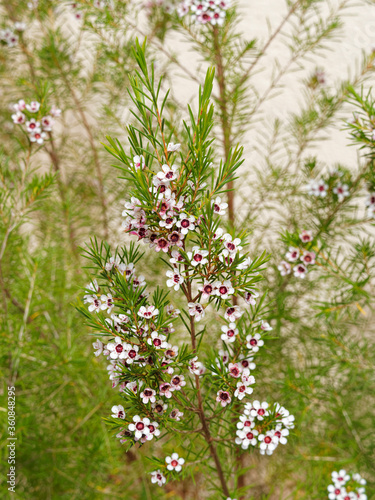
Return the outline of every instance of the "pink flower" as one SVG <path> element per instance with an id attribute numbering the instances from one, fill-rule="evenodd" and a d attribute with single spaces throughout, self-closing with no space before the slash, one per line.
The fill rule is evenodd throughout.
<path id="1" fill-rule="evenodd" d="M 166 482 L 166 478 L 165 477 L 159 470 L 149 473 L 151 474 L 151 481 L 153 484 L 157 483 L 160 487 Z"/>
<path id="2" fill-rule="evenodd" d="M 308 272 L 306 267 L 300 263 L 293 268 L 294 275 L 295 277 L 304 278 Z"/>
<path id="3" fill-rule="evenodd" d="M 171 390 L 181 390 L 182 387 L 186 385 L 186 382 L 183 375 L 175 375 L 171 380 Z"/>
<path id="4" fill-rule="evenodd" d="M 281 276 L 283 276 L 287 275 L 291 273 L 291 265 L 287 262 L 283 260 L 280 263 L 278 266 L 278 270 L 280 271 Z"/>
<path id="5" fill-rule="evenodd" d="M 206 279 L 203 284 L 198 287 L 198 289 L 201 293 L 202 291 L 202 299 L 205 300 L 209 299 L 209 297 L 215 293 L 215 289 L 214 284 L 209 282 Z"/>
<path id="6" fill-rule="evenodd" d="M 241 317 L 243 313 L 240 308 L 239 306 L 232 306 L 228 308 L 227 309 L 224 316 L 224 318 L 228 321 L 233 322 L 237 319 Z"/>
<path id="7" fill-rule="evenodd" d="M 151 403 L 155 403 L 156 401 L 156 396 L 155 398 L 156 391 L 151 389 L 152 388 L 145 388 L 140 394 L 140 396 L 142 400 L 143 403 L 146 404 L 150 401 Z"/>
<path id="8" fill-rule="evenodd" d="M 301 256 L 301 261 L 306 265 L 311 265 L 315 264 L 315 259 L 316 255 L 314 252 L 304 251 L 302 257 Z"/>
<path id="9" fill-rule="evenodd" d="M 161 396 L 164 396 L 169 399 L 170 398 L 172 397 L 172 390 L 173 390 L 170 384 L 168 383 L 161 383 L 159 387 L 159 391 Z"/>
<path id="10" fill-rule="evenodd" d="M 231 397 L 228 391 L 219 390 L 217 393 L 217 396 L 216 401 L 220 402 L 221 406 L 224 407 L 229 404 L 231 403 Z"/>
<path id="11" fill-rule="evenodd" d="M 289 247 L 289 251 L 286 253 L 286 257 L 288 261 L 292 262 L 297 260 L 298 259 L 300 255 L 300 251 L 299 248 L 291 247 Z"/>
<path id="12" fill-rule="evenodd" d="M 303 230 L 301 234 L 299 236 L 302 242 L 306 243 L 311 241 L 313 240 L 312 231 Z"/>

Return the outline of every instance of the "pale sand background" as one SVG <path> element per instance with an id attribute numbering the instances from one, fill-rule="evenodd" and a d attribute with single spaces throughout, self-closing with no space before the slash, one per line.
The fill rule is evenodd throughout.
<path id="1" fill-rule="evenodd" d="M 361 1 L 355 6 L 353 2 L 351 7 L 345 10 L 344 27 L 340 31 L 340 40 L 330 41 L 328 45 L 330 50 L 324 52 L 323 56 L 314 58 L 313 63 L 304 59 L 302 71 L 290 74 L 282 79 L 284 86 L 281 94 L 263 107 L 265 123 L 271 123 L 277 117 L 284 118 L 287 111 L 296 111 L 304 101 L 301 91 L 301 81 L 318 66 L 325 69 L 328 87 L 333 84 L 348 77 L 350 71 L 352 75 L 364 51 L 370 52 L 375 45 L 375 5 Z M 258 38 L 259 42 L 267 40 L 269 32 L 268 18 L 272 32 L 279 25 L 288 10 L 283 0 L 239 0 L 238 4 L 243 14 L 243 19 L 239 27 L 247 39 Z M 343 127 L 344 123 L 338 122 L 335 130 L 329 132 L 329 140 L 320 142 L 316 151 L 320 160 L 330 164 L 341 162 L 349 166 L 357 161 L 357 153 L 355 148 L 348 148 L 349 140 L 347 132 L 337 129 Z M 280 37 L 273 43 L 264 59 L 268 68 L 256 76 L 256 86 L 259 92 L 269 84 L 273 62 L 276 58 L 281 64 L 287 60 L 288 52 Z M 194 72 L 197 67 L 198 56 L 183 39 L 182 35 L 174 33 L 167 38 L 167 45 L 171 51 L 179 55 L 179 59 Z M 187 101 L 197 94 L 197 85 L 183 77 L 181 69 L 176 68 L 173 84 L 174 93 L 184 109 Z M 256 142 L 257 125 L 253 124 L 252 129 L 247 135 L 245 147 L 247 161 L 255 160 L 253 153 L 253 146 Z M 329 6 L 337 6 L 339 1 L 321 2 L 328 10 Z M 341 114 L 342 119 L 352 117 L 348 110 L 348 114 Z M 372 76 L 367 85 L 372 85 L 375 76 Z"/>

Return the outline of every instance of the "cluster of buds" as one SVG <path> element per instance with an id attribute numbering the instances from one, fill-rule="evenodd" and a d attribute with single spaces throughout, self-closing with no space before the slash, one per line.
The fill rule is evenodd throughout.
<path id="1" fill-rule="evenodd" d="M 351 476 L 343 469 L 338 472 L 332 472 L 332 484 L 328 486 L 328 500 L 367 500 L 367 496 L 365 490 L 366 480 L 361 477 L 357 472 Z"/>
<path id="2" fill-rule="evenodd" d="M 53 106 L 49 109 L 47 109 L 37 101 L 33 101 L 28 104 L 22 99 L 17 103 L 12 105 L 11 108 L 14 112 L 11 117 L 14 123 L 20 125 L 26 132 L 31 143 L 43 144 L 46 139 L 51 132 L 55 121 L 54 118 L 61 116 L 61 110 Z"/>
<path id="3" fill-rule="evenodd" d="M 308 272 L 308 268 L 311 268 L 316 262 L 316 254 L 312 251 L 309 248 L 313 239 L 312 231 L 303 230 L 299 236 L 302 246 L 303 247 L 290 246 L 285 256 L 286 260 L 282 260 L 278 266 L 281 275 L 286 276 L 292 272 L 292 264 L 293 266 L 293 272 L 295 277 L 304 278 Z"/>
<path id="4" fill-rule="evenodd" d="M 318 179 L 314 179 L 310 180 L 306 187 L 307 193 L 312 196 L 323 198 L 326 198 L 330 194 L 340 203 L 344 201 L 350 194 L 349 184 L 342 181 L 342 179 L 345 174 L 342 170 L 336 169 L 325 176 Z"/>
<path id="5" fill-rule="evenodd" d="M 267 402 L 262 403 L 256 400 L 252 403 L 246 403 L 244 413 L 240 417 L 237 427 L 237 436 L 235 440 L 236 444 L 240 445 L 243 449 L 247 450 L 250 446 L 259 448 L 261 454 L 271 455 L 275 450 L 279 444 L 286 444 L 290 429 L 294 429 L 294 416 L 287 410 L 276 402 L 271 410 Z"/>
<path id="6" fill-rule="evenodd" d="M 7 45 L 9 47 L 14 47 L 18 44 L 19 38 L 19 37 L 16 32 L 23 32 L 26 28 L 26 24 L 22 22 L 15 22 L 13 28 L 9 28 L 0 30 L 0 41 Z"/>
<path id="7" fill-rule="evenodd" d="M 202 24 L 208 24 L 222 26 L 225 20 L 226 12 L 231 6 L 231 0 L 183 0 L 177 8 L 178 15 L 182 17 L 189 13 L 193 21 Z"/>

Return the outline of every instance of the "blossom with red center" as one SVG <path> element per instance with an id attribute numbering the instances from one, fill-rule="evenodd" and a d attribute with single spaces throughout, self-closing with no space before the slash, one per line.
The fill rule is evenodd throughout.
<path id="1" fill-rule="evenodd" d="M 338 203 L 339 201 L 341 203 L 345 198 L 349 196 L 349 188 L 347 184 L 343 184 L 339 182 L 335 187 L 333 190 L 333 193 L 337 195 L 338 199 Z"/>
<path id="2" fill-rule="evenodd" d="M 175 375 L 171 380 L 171 390 L 181 390 L 183 386 L 187 385 L 183 375 Z"/>
<path id="3" fill-rule="evenodd" d="M 281 426 L 277 426 L 274 433 L 274 437 L 277 439 L 278 443 L 285 445 L 287 442 L 287 438 L 285 437 L 289 435 L 289 430 L 285 428 L 281 428 Z"/>
<path id="4" fill-rule="evenodd" d="M 166 479 L 164 475 L 162 474 L 160 470 L 158 470 L 150 473 L 151 475 L 151 481 L 154 485 L 155 483 L 157 484 L 161 487 L 166 481 Z"/>
<path id="5" fill-rule="evenodd" d="M 180 219 L 177 221 L 176 226 L 180 228 L 181 233 L 184 235 L 188 234 L 189 231 L 194 231 L 195 229 L 195 218 L 192 216 L 188 216 L 184 214 L 180 214 Z"/>
<path id="6" fill-rule="evenodd" d="M 198 322 L 199 321 L 205 316 L 205 312 L 203 307 L 198 303 L 196 303 L 190 302 L 192 303 L 188 303 L 189 312 L 190 316 L 194 316 L 196 321 Z"/>
<path id="7" fill-rule="evenodd" d="M 227 327 L 227 325 L 221 327 L 223 334 L 221 335 L 221 339 L 226 342 L 230 342 L 231 343 L 235 341 L 236 335 L 238 335 L 238 330 L 236 327 L 235 323 L 230 323 Z"/>
<path id="8" fill-rule="evenodd" d="M 175 246 L 182 247 L 183 245 L 184 234 L 182 232 L 180 233 L 176 231 L 174 231 L 168 235 L 168 239 L 169 243 L 171 246 Z"/>
<path id="9" fill-rule="evenodd" d="M 48 132 L 52 131 L 52 127 L 54 123 L 54 121 L 52 117 L 47 115 L 48 116 L 44 116 L 41 120 L 41 124 L 44 131 Z"/>
<path id="10" fill-rule="evenodd" d="M 246 291 L 244 295 L 244 299 L 248 305 L 256 305 L 256 301 L 255 299 L 259 297 L 259 293 L 256 292 L 252 290 L 250 291 Z"/>
<path id="11" fill-rule="evenodd" d="M 343 486 L 350 480 L 350 476 L 344 469 L 340 469 L 342 470 L 332 472 L 332 480 L 334 484 L 339 486 Z"/>
<path id="12" fill-rule="evenodd" d="M 119 405 L 117 406 L 113 406 L 111 410 L 112 412 L 112 417 L 115 418 L 125 419 L 125 412 L 123 406 Z"/>
<path id="13" fill-rule="evenodd" d="M 127 352 L 130 346 L 122 341 L 120 337 L 115 337 L 114 341 L 107 344 L 107 350 L 110 351 L 110 358 L 115 360 L 116 359 L 125 359 L 127 355 Z"/>
<path id="14" fill-rule="evenodd" d="M 217 280 L 214 284 L 215 290 L 215 294 L 223 300 L 225 300 L 229 298 L 229 296 L 234 294 L 234 289 L 229 279 L 222 282 L 218 281 Z"/>
<path id="15" fill-rule="evenodd" d="M 303 279 L 306 275 L 308 271 L 306 267 L 300 263 L 293 268 L 293 272 L 295 277 L 298 277 Z"/>
<path id="16" fill-rule="evenodd" d="M 15 124 L 21 124 L 25 123 L 26 118 L 24 114 L 22 112 L 18 111 L 16 113 L 11 115 L 11 117 L 12 119 Z"/>
<path id="17" fill-rule="evenodd" d="M 165 382 L 159 385 L 159 392 L 161 396 L 164 396 L 168 398 L 168 399 L 172 397 L 172 392 L 173 390 L 170 383 Z"/>
<path id="18" fill-rule="evenodd" d="M 166 277 L 170 278 L 166 283 L 168 287 L 173 287 L 175 291 L 179 291 L 180 286 L 184 281 L 184 277 L 177 271 L 171 271 L 171 270 L 166 272 Z"/>
<path id="19" fill-rule="evenodd" d="M 267 402 L 263 402 L 261 403 L 257 400 L 256 400 L 252 403 L 248 403 L 245 405 L 245 409 L 244 411 L 245 415 L 249 415 L 251 417 L 256 418 L 259 420 L 263 420 L 264 418 L 265 417 L 269 415 L 268 408 L 269 406 Z"/>
<path id="20" fill-rule="evenodd" d="M 43 132 L 37 131 L 33 131 L 35 132 L 30 133 L 29 138 L 30 142 L 35 142 L 40 145 L 43 144 L 45 139 L 46 139 L 47 135 Z"/>
<path id="21" fill-rule="evenodd" d="M 140 398 L 141 398 L 143 403 L 146 404 L 149 402 L 154 403 L 156 402 L 156 396 L 155 398 L 156 391 L 150 388 L 145 388 L 140 394 Z"/>
<path id="22" fill-rule="evenodd" d="M 94 311 L 98 313 L 101 309 L 102 302 L 100 300 L 96 295 L 91 295 L 93 296 L 86 295 L 84 300 L 86 304 L 87 303 L 91 303 L 90 304 L 87 311 L 92 312 Z"/>
<path id="23" fill-rule="evenodd" d="M 289 247 L 289 249 L 286 255 L 287 260 L 291 262 L 298 260 L 300 256 L 300 252 L 299 248 L 293 247 Z"/>
<path id="24" fill-rule="evenodd" d="M 227 321 L 232 322 L 233 322 L 241 317 L 243 313 L 241 310 L 239 306 L 230 306 L 226 311 L 224 317 Z"/>
<path id="25" fill-rule="evenodd" d="M 240 377 L 243 370 L 242 366 L 240 364 L 236 363 L 229 363 L 228 367 L 228 371 L 229 375 L 235 378 L 239 378 Z"/>
<path id="26" fill-rule="evenodd" d="M 138 315 L 146 319 L 150 319 L 154 316 L 155 316 L 159 314 L 159 310 L 154 307 L 156 306 L 151 306 L 153 305 L 149 306 L 141 306 L 138 312 Z"/>
<path id="27" fill-rule="evenodd" d="M 316 256 L 315 252 L 304 251 L 302 256 L 301 257 L 301 261 L 306 265 L 311 265 L 315 264 L 315 260 Z"/>
<path id="28" fill-rule="evenodd" d="M 225 215 L 227 207 L 228 207 L 228 203 L 221 201 L 223 200 L 219 197 L 217 197 L 214 201 L 213 199 L 211 203 L 213 206 L 214 213 L 218 214 L 219 215 Z"/>
<path id="29" fill-rule="evenodd" d="M 160 252 L 158 251 L 168 252 L 168 251 L 170 244 L 166 238 L 162 237 L 161 237 L 156 240 L 155 251 Z"/>
<path id="30" fill-rule="evenodd" d="M 282 260 L 278 266 L 278 270 L 280 271 L 281 276 L 283 276 L 287 275 L 291 273 L 291 265 L 287 262 L 283 260 Z"/>
<path id="31" fill-rule="evenodd" d="M 250 430 L 255 427 L 255 422 L 250 418 L 246 415 L 242 415 L 239 417 L 239 421 L 237 424 L 237 429 L 242 430 L 242 429 L 246 430 Z"/>
<path id="32" fill-rule="evenodd" d="M 161 166 L 162 170 L 162 171 L 157 173 L 157 176 L 159 180 L 165 183 L 165 182 L 169 182 L 175 180 L 177 177 L 178 167 L 173 165 L 170 167 L 165 164 Z"/>
<path id="33" fill-rule="evenodd" d="M 243 428 L 236 431 L 237 438 L 236 436 L 235 442 L 236 444 L 241 445 L 242 449 L 247 450 L 251 444 L 251 446 L 255 446 L 257 445 L 257 441 L 258 431 L 250 427 Z"/>
<path id="34" fill-rule="evenodd" d="M 197 246 L 192 247 L 192 252 L 187 252 L 187 255 L 191 265 L 195 267 L 199 265 L 204 265 L 208 263 L 208 259 L 206 257 L 208 256 L 209 252 L 206 250 L 202 250 Z"/>
<path id="35" fill-rule="evenodd" d="M 109 293 L 105 295 L 101 295 L 100 299 L 101 299 L 102 304 L 101 305 L 101 310 L 103 310 L 107 312 L 109 314 L 111 313 L 113 308 L 114 308 L 114 301 L 112 295 Z"/>
<path id="36" fill-rule="evenodd" d="M 172 359 L 176 357 L 177 357 L 178 353 L 178 347 L 176 346 L 175 346 L 168 348 L 165 352 L 165 357 Z"/>
<path id="37" fill-rule="evenodd" d="M 313 239 L 312 231 L 303 230 L 299 236 L 302 242 L 304 243 L 311 242 Z"/>
<path id="38" fill-rule="evenodd" d="M 205 370 L 205 368 L 202 362 L 198 361 L 198 357 L 196 355 L 190 362 L 188 368 L 190 372 L 191 373 L 199 376 L 204 374 Z"/>
<path id="39" fill-rule="evenodd" d="M 26 108 L 29 112 L 34 113 L 38 112 L 40 108 L 40 103 L 36 101 L 32 101 L 30 104 L 26 104 Z"/>
<path id="40" fill-rule="evenodd" d="M 217 393 L 216 401 L 220 402 L 221 406 L 224 407 L 231 403 L 231 397 L 228 391 L 219 390 Z"/>
<path id="41" fill-rule="evenodd" d="M 328 496 L 329 500 L 342 500 L 345 496 L 346 490 L 344 487 L 340 487 L 336 485 L 329 485 L 327 489 L 328 491 Z"/>
<path id="42" fill-rule="evenodd" d="M 235 393 L 234 391 L 234 396 L 241 400 L 247 395 L 248 395 L 252 394 L 253 390 L 252 388 L 242 382 L 238 382 L 236 388 Z"/>
<path id="43" fill-rule="evenodd" d="M 165 460 L 167 464 L 167 468 L 168 470 L 173 471 L 180 472 L 185 461 L 183 458 L 179 458 L 179 455 L 176 453 L 172 453 L 171 457 L 167 456 Z"/>
<path id="44" fill-rule="evenodd" d="M 205 280 L 203 284 L 198 287 L 198 290 L 203 293 L 202 294 L 201 296 L 203 300 L 205 300 L 209 299 L 209 297 L 215 294 L 215 288 L 214 283 L 211 283 L 206 280 Z"/>
<path id="45" fill-rule="evenodd" d="M 182 412 L 175 408 L 176 409 L 173 409 L 169 415 L 169 418 L 174 419 L 172 420 L 180 421 L 183 415 L 184 415 L 183 412 Z"/>
<path id="46" fill-rule="evenodd" d="M 241 355 L 240 358 L 240 362 L 243 368 L 246 370 L 246 369 L 250 371 L 250 370 L 254 370 L 256 367 L 255 363 L 253 361 L 254 358 L 252 357 L 244 358 L 244 355 Z"/>
<path id="47" fill-rule="evenodd" d="M 259 449 L 260 447 L 260 453 L 263 454 L 271 455 L 276 448 L 278 444 L 278 442 L 277 438 L 275 438 L 274 432 L 275 431 L 272 430 L 268 431 L 264 434 L 260 434 L 258 437 L 258 441 L 260 442 Z"/>
<path id="48" fill-rule="evenodd" d="M 150 420 L 147 418 L 142 419 L 139 415 L 135 415 L 133 418 L 133 423 L 129 424 L 128 426 L 128 430 L 135 433 L 135 438 L 140 439 L 144 435 L 148 436 L 147 435 L 151 433 L 148 427 Z"/>
<path id="49" fill-rule="evenodd" d="M 127 365 L 131 364 L 139 359 L 138 351 L 139 349 L 138 345 L 133 345 L 128 348 L 125 358 L 124 358 Z"/>
<path id="50" fill-rule="evenodd" d="M 165 404 L 163 400 L 159 400 L 152 403 L 151 406 L 154 412 L 160 415 L 162 415 L 168 407 L 168 405 L 166 402 Z"/>
<path id="51" fill-rule="evenodd" d="M 176 222 L 176 218 L 174 217 L 174 213 L 170 211 L 169 211 L 164 214 L 163 213 L 162 220 L 158 222 L 160 227 L 165 227 L 166 229 L 170 229 L 174 226 Z"/>
<path id="52" fill-rule="evenodd" d="M 151 333 L 151 337 L 147 341 L 148 344 L 153 346 L 156 349 L 165 349 L 170 347 L 170 345 L 165 341 L 166 337 L 163 335 L 155 331 Z"/>
<path id="53" fill-rule="evenodd" d="M 138 169 L 144 170 L 145 166 L 145 160 L 143 156 L 137 155 L 133 157 L 133 162 L 130 164 L 133 169 L 140 170 Z"/>
<path id="54" fill-rule="evenodd" d="M 31 133 L 40 132 L 41 130 L 40 126 L 40 122 L 35 120 L 33 117 L 31 120 L 26 122 L 26 128 L 29 133 Z"/>
<path id="55" fill-rule="evenodd" d="M 261 338 L 261 334 L 257 333 L 253 335 L 248 335 L 246 338 L 247 342 L 246 346 L 250 351 L 254 353 L 259 351 L 259 348 L 263 346 L 264 342 Z"/>
<path id="56" fill-rule="evenodd" d="M 224 234 L 223 239 L 223 243 L 226 250 L 222 253 L 233 254 L 242 249 L 241 245 L 240 247 L 241 241 L 238 237 L 233 239 L 231 235 L 227 233 L 228 234 Z"/>

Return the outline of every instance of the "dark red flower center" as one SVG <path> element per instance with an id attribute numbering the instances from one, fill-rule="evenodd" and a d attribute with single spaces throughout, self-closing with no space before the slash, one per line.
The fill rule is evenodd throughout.
<path id="1" fill-rule="evenodd" d="M 156 346 L 160 346 L 161 344 L 161 340 L 159 338 L 155 338 L 153 341 L 153 344 Z"/>
<path id="2" fill-rule="evenodd" d="M 271 437 L 267 436 L 266 436 L 264 440 L 266 444 L 270 444 L 272 440 Z"/>
<path id="3" fill-rule="evenodd" d="M 178 465 L 178 461 L 176 460 L 172 460 L 171 463 L 172 466 L 175 467 Z"/>
<path id="4" fill-rule="evenodd" d="M 223 285 L 224 286 L 219 287 L 219 293 L 223 295 L 225 295 L 228 291 L 227 287 Z"/>
<path id="5" fill-rule="evenodd" d="M 181 226 L 184 228 L 188 228 L 190 225 L 190 224 L 189 220 L 185 219 L 184 218 L 181 222 Z"/>
<path id="6" fill-rule="evenodd" d="M 121 353 L 123 350 L 123 346 L 121 344 L 117 344 L 115 348 L 116 352 Z"/>
<path id="7" fill-rule="evenodd" d="M 252 440 L 254 438 L 254 434 L 251 432 L 250 432 L 246 434 L 246 438 L 250 440 Z"/>
<path id="8" fill-rule="evenodd" d="M 138 422 L 136 425 L 136 429 L 139 430 L 143 430 L 145 426 L 143 423 L 144 422 Z"/>

